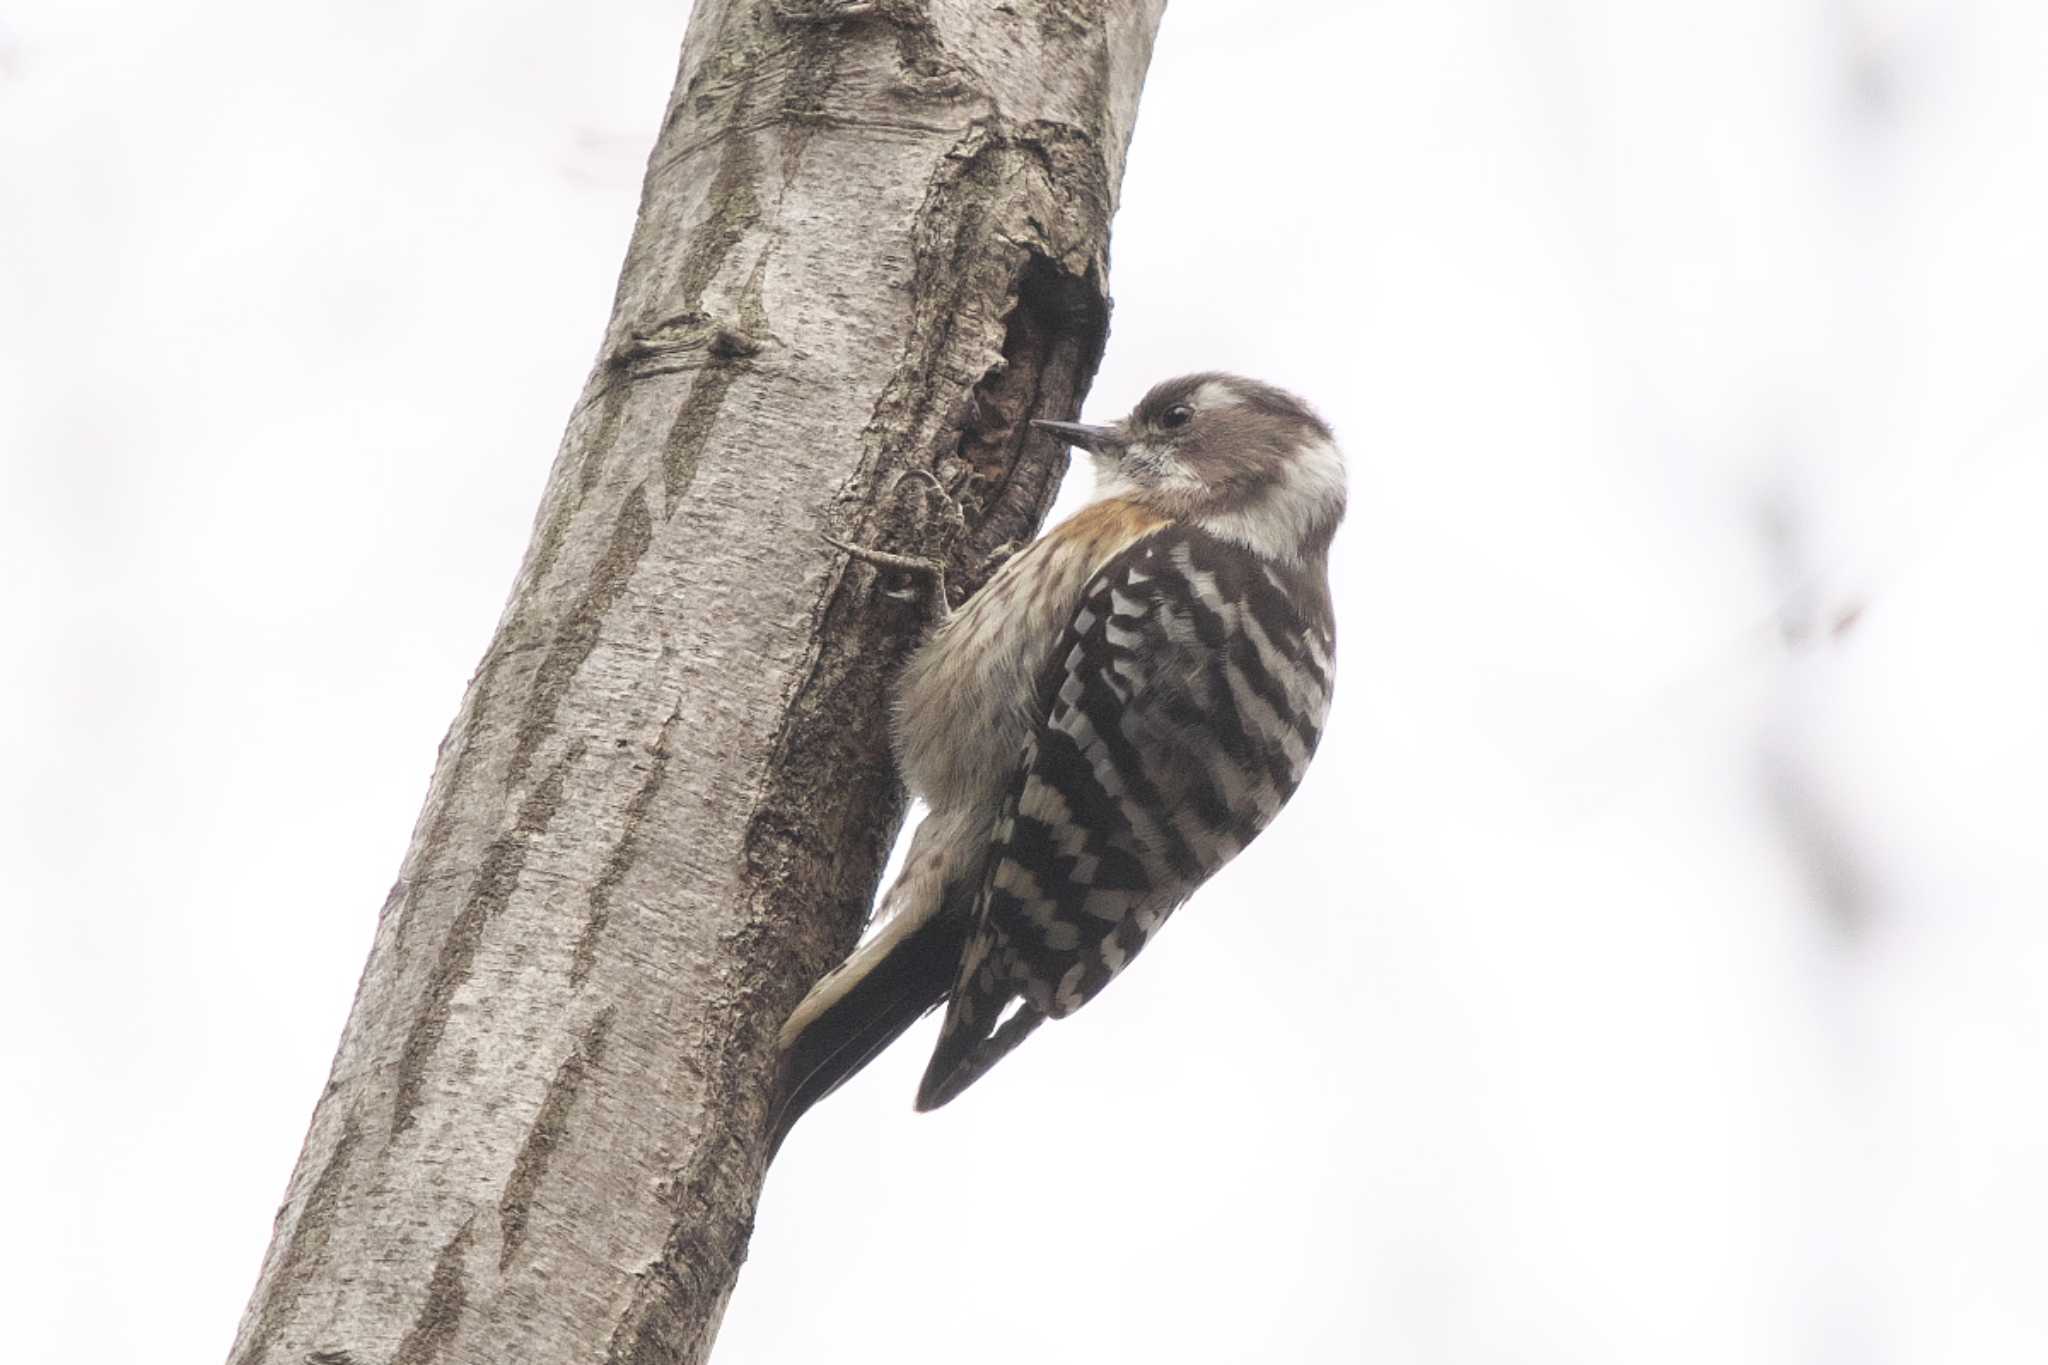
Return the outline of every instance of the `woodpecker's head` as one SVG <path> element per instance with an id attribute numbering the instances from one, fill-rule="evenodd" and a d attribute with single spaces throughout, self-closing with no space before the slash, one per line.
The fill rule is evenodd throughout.
<path id="1" fill-rule="evenodd" d="M 1301 400 L 1273 386 L 1229 374 L 1201 373 L 1156 385 L 1129 415 L 1107 427 L 1039 420 L 1033 424 L 1090 453 L 1095 462 L 1098 497 L 1128 497 L 1279 561 L 1297 563 L 1323 556 L 1346 505 L 1345 469 L 1329 427 Z"/>

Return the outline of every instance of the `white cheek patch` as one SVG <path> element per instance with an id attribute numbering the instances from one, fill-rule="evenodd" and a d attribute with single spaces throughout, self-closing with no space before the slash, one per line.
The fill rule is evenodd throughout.
<path id="1" fill-rule="evenodd" d="M 1343 457 L 1332 441 L 1318 440 L 1301 449 L 1289 467 L 1282 487 L 1297 489 L 1305 503 L 1317 508 L 1341 511 L 1346 501 L 1347 479 Z"/>
<path id="2" fill-rule="evenodd" d="M 1278 561 L 1298 562 L 1302 545 L 1314 529 L 1334 522 L 1343 513 L 1346 497 L 1346 477 L 1342 455 L 1331 441 L 1317 440 L 1295 449 L 1285 460 L 1280 478 L 1246 507 L 1197 519 L 1208 532 Z"/>

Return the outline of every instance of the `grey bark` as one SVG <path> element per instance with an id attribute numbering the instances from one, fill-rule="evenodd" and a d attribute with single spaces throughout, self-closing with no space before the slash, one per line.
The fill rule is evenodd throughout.
<path id="1" fill-rule="evenodd" d="M 701 1361 L 741 1264 L 764 1171 L 776 1028 L 807 986 L 855 941 L 903 807 L 882 724 L 886 684 L 925 620 L 819 533 L 942 558 L 967 582 L 992 549 L 1036 530 L 1066 458 L 1023 419 L 1073 414 L 1098 362 L 1107 324 L 1106 243 L 1161 0 L 871 0 L 698 0 L 600 356 L 570 422 L 509 602 L 447 738 L 234 1346 L 233 1362 Z M 907 470 L 931 470 L 954 494 L 943 499 Z"/>

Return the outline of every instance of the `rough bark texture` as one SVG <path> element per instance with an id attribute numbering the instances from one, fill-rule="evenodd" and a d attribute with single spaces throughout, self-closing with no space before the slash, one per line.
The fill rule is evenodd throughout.
<path id="1" fill-rule="evenodd" d="M 509 604 L 449 733 L 232 1353 L 233 1362 L 689 1362 L 704 1359 L 745 1250 L 762 1176 L 776 1028 L 803 989 L 855 940 L 902 809 L 882 722 L 886 684 L 923 620 L 820 539 L 821 532 L 945 558 L 966 581 L 992 548 L 1037 528 L 1065 458 L 1022 419 L 1073 414 L 1097 364 L 1107 325 L 1106 241 L 1161 0 L 871 0 L 698 0 L 599 362 L 572 417 Z M 898 477 L 917 468 L 938 474 L 955 501 Z"/>

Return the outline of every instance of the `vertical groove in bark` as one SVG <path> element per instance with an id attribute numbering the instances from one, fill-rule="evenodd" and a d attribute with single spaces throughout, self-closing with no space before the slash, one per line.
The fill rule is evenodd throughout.
<path id="1" fill-rule="evenodd" d="M 596 644 L 599 630 L 652 541 L 652 522 L 642 487 L 633 490 L 617 517 L 605 551 L 591 571 L 587 592 L 579 599 L 546 655 L 535 678 L 526 711 L 519 724 L 507 777 L 507 787 L 523 782 L 536 748 L 553 731 L 562 699 Z"/>
<path id="2" fill-rule="evenodd" d="M 1056 489 L 1064 452 L 1031 434 L 1028 417 L 1072 415 L 1092 378 L 1107 330 L 1107 231 L 1161 0 L 867 0 L 698 0 L 599 359 L 572 415 L 512 595 L 443 748 L 231 1358 L 238 1362 L 702 1361 L 744 1256 L 764 1167 L 776 1027 L 813 978 L 856 937 L 903 808 L 880 720 L 888 679 L 918 636 L 923 614 L 874 592 L 872 573 L 824 545 L 822 531 L 942 556 L 970 586 L 992 548 L 1032 533 Z M 897 481 L 911 468 L 932 471 L 954 496 Z"/>
<path id="3" fill-rule="evenodd" d="M 461 1325 L 461 1316 L 467 1302 L 467 1286 L 462 1263 L 471 1239 L 471 1225 L 465 1224 L 436 1256 L 428 1279 L 426 1294 L 393 1359 L 393 1365 L 426 1365 L 440 1356 Z"/>
<path id="4" fill-rule="evenodd" d="M 499 1271 L 506 1269 L 523 1242 L 535 1195 L 545 1175 L 554 1144 L 561 1137 L 576 1098 L 589 1073 L 602 1064 L 604 1047 L 614 1010 L 608 1008 L 598 1013 L 578 1038 L 573 1052 L 561 1064 L 548 1088 L 537 1115 L 522 1144 L 497 1208 L 500 1230 Z"/>
<path id="5" fill-rule="evenodd" d="M 597 951 L 610 910 L 612 898 L 632 868 L 641 845 L 641 827 L 667 777 L 673 730 L 680 711 L 672 713 L 656 738 L 646 776 L 625 809 L 622 826 L 605 859 L 602 869 L 591 890 L 583 924 L 576 940 L 569 969 L 570 985 L 581 986 L 596 963 Z"/>
<path id="6" fill-rule="evenodd" d="M 444 1038 L 454 997 L 469 981 L 490 920 L 503 911 L 516 890 L 535 836 L 545 833 L 560 804 L 563 782 L 569 766 L 582 752 L 580 745 L 562 760 L 522 805 L 512 830 L 489 845 L 469 893 L 441 945 L 424 999 L 411 1020 L 396 1072 L 391 1128 L 394 1139 L 412 1123 L 420 1102 L 430 1060 Z"/>
<path id="7" fill-rule="evenodd" d="M 245 1322 L 244 1331 L 250 1334 L 249 1356 L 261 1359 L 279 1328 L 293 1317 L 304 1285 L 314 1269 L 323 1264 L 329 1230 L 334 1219 L 341 1180 L 360 1136 L 360 1127 L 351 1116 L 333 1143 L 299 1210 L 297 1223 L 282 1249 L 271 1277 L 272 1293 L 251 1322 Z"/>

